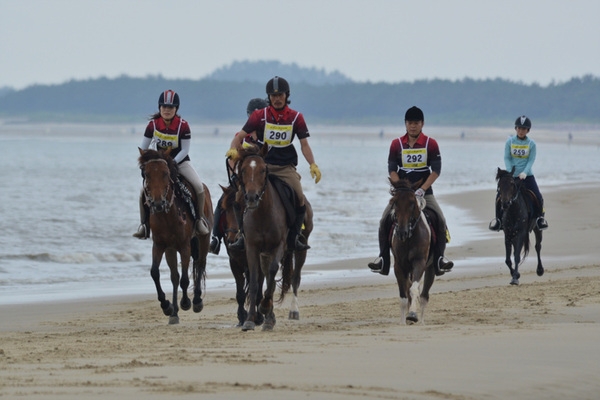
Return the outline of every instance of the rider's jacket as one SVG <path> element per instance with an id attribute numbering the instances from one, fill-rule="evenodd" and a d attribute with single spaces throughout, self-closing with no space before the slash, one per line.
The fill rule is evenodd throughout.
<path id="1" fill-rule="evenodd" d="M 514 165 L 515 169 L 513 176 L 516 177 L 523 172 L 528 176 L 532 176 L 533 174 L 532 167 L 536 157 L 536 145 L 533 140 L 526 136 L 525 139 L 520 139 L 515 135 L 510 137 L 509 137 L 505 144 L 504 160 L 506 168 L 509 172 Z"/>
<path id="2" fill-rule="evenodd" d="M 306 138 L 310 136 L 303 115 L 299 112 L 292 109 L 286 106 L 281 110 L 275 110 L 271 105 L 263 109 L 255 110 L 250 116 L 242 129 L 246 132 L 256 132 L 259 142 L 269 144 L 269 151 L 264 159 L 268 164 L 281 165 L 292 165 L 296 166 L 298 163 L 298 155 L 292 142 L 296 136 L 300 139 Z"/>
<path id="3" fill-rule="evenodd" d="M 421 133 L 412 148 L 408 143 L 409 138 L 408 133 L 403 136 L 393 140 L 391 144 L 388 159 L 388 172 L 396 171 L 400 178 L 405 178 L 412 182 L 416 182 L 421 179 L 426 180 L 432 171 L 440 174 L 441 170 L 441 156 L 438 144 L 436 140 Z M 432 193 L 431 187 L 426 191 L 427 195 Z"/>
<path id="4" fill-rule="evenodd" d="M 170 154 L 173 159 L 181 150 L 181 139 L 191 139 L 191 131 L 189 125 L 185 120 L 176 115 L 167 127 L 161 116 L 151 120 L 148 124 L 144 133 L 144 137 L 151 139 L 156 145 L 157 149 L 161 149 L 166 150 L 170 148 L 172 149 Z M 190 160 L 188 155 L 181 162 Z"/>

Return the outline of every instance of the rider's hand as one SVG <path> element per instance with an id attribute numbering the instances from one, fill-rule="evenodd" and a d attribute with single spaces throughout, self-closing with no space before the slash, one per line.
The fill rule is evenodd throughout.
<path id="1" fill-rule="evenodd" d="M 231 148 L 225 153 L 226 158 L 235 159 L 237 158 L 238 154 L 238 153 L 237 149 L 233 148 Z"/>
<path id="2" fill-rule="evenodd" d="M 527 176 L 526 173 L 523 172 L 518 175 L 518 176 L 521 180 L 525 180 Z"/>
<path id="3" fill-rule="evenodd" d="M 312 163 L 310 166 L 310 171 L 311 177 L 315 179 L 315 183 L 317 183 L 320 181 L 321 177 L 321 173 L 318 167 L 315 163 Z"/>
<path id="4" fill-rule="evenodd" d="M 422 188 L 418 188 L 415 192 L 415 195 L 418 197 L 424 197 L 425 193 L 425 192 Z"/>

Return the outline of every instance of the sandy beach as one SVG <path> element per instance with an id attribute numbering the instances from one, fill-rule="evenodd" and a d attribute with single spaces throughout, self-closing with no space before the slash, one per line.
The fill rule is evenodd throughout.
<path id="1" fill-rule="evenodd" d="M 600 184 L 576 185 L 560 188 L 542 186 L 550 229 L 544 232 L 542 258 L 546 272 L 542 277 L 535 276 L 535 251 L 523 262 L 520 286 L 509 286 L 510 276 L 504 262 L 503 234 L 489 233 L 459 246 L 450 245 L 446 254 L 456 262 L 455 270 L 435 280 L 424 324 L 401 326 L 398 292 L 394 277 L 373 274 L 364 279 L 347 279 L 325 284 L 311 283 L 300 287 L 300 321 L 287 320 L 290 297 L 276 309 L 277 324 L 273 332 L 242 332 L 236 325 L 234 292 L 217 291 L 206 293 L 203 313 L 180 312 L 181 324 L 169 327 L 154 295 L 98 299 L 72 302 L 0 306 L 0 398 L 54 399 L 187 398 L 220 399 L 320 398 L 327 399 L 369 398 L 390 399 L 596 399 L 600 390 L 600 345 L 600 249 L 598 245 Z M 493 190 L 437 197 L 443 208 L 446 203 L 471 211 L 476 223 L 486 227 L 493 214 Z M 306 271 L 322 269 L 365 269 L 371 254 L 367 258 L 309 267 Z M 461 265 L 478 259 L 487 260 L 477 273 L 461 272 Z"/>

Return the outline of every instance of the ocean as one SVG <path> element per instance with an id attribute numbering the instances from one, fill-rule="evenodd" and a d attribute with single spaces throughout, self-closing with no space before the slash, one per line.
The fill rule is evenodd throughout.
<path id="1" fill-rule="evenodd" d="M 137 160 L 144 125 L 127 127 L 108 125 L 23 125 L 0 122 L 0 143 L 2 147 L 0 189 L 0 304 L 9 304 L 78 299 L 125 294 L 147 294 L 153 298 L 155 291 L 149 272 L 151 261 L 151 240 L 141 241 L 132 237 L 139 223 L 138 198 L 141 181 Z M 307 165 L 301 154 L 299 169 L 306 195 L 314 209 L 314 229 L 309 242 L 312 247 L 308 254 L 307 265 L 378 256 L 377 231 L 379 218 L 389 198 L 387 175 L 387 154 L 391 140 L 402 133 L 401 127 L 337 127 L 317 126 L 311 129 L 310 143 L 323 176 L 319 185 L 311 180 Z M 503 167 L 503 148 L 506 137 L 515 131 L 483 128 L 430 128 L 426 125 L 423 131 L 439 141 L 443 162 L 442 174 L 434 186 L 436 195 L 483 189 L 494 193 L 496 167 Z M 541 131 L 539 137 L 533 129 L 530 135 L 537 143 L 539 153 L 533 170 L 541 189 L 567 182 L 600 182 L 600 134 L 594 130 L 567 140 L 567 132 L 560 130 Z M 238 126 L 196 126 L 192 125 L 191 161 L 208 188 L 215 204 L 221 193 L 219 186 L 228 184 L 224 155 Z M 468 210 L 440 202 L 452 234 L 451 246 L 457 246 L 478 237 L 488 235 L 487 224 L 479 226 L 469 219 Z M 219 256 L 209 254 L 207 265 L 207 291 L 234 287 L 224 248 Z M 168 267 L 163 259 L 161 270 L 164 287 L 169 288 Z M 335 274 L 314 275 L 314 279 L 337 279 Z M 489 204 L 491 220 L 494 206 Z"/>

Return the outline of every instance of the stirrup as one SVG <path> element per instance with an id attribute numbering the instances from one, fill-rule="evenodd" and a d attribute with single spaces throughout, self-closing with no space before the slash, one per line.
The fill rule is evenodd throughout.
<path id="1" fill-rule="evenodd" d="M 536 224 L 539 230 L 544 230 L 548 228 L 548 224 L 547 222 L 543 216 L 539 217 L 538 217 L 536 221 Z"/>
<path id="2" fill-rule="evenodd" d="M 444 260 L 444 256 L 440 256 L 438 260 L 437 267 L 437 271 L 442 273 L 439 275 L 443 275 L 443 273 L 448 272 L 453 268 L 454 264 L 451 260 L 446 261 Z"/>
<path id="3" fill-rule="evenodd" d="M 195 232 L 200 235 L 202 236 L 206 235 L 210 233 L 206 220 L 203 217 L 196 220 L 195 227 Z"/>
<path id="4" fill-rule="evenodd" d="M 299 251 L 305 251 L 311 248 L 308 244 L 302 243 L 297 237 L 294 244 L 294 249 L 292 250 Z"/>
<path id="5" fill-rule="evenodd" d="M 137 238 L 143 240 L 147 239 L 149 236 L 148 227 L 147 229 L 146 224 L 141 224 L 139 227 L 137 232 L 132 235 L 132 236 Z"/>
<path id="6" fill-rule="evenodd" d="M 383 266 L 383 259 L 382 257 L 378 257 L 372 262 L 368 263 L 368 267 L 372 270 L 372 272 L 378 273 L 382 270 Z"/>
<path id="7" fill-rule="evenodd" d="M 502 230 L 502 225 L 501 220 L 497 219 L 499 218 L 495 218 L 490 222 L 489 226 L 489 230 L 494 231 L 498 231 Z"/>
<path id="8" fill-rule="evenodd" d="M 234 250 L 240 250 L 240 251 L 245 249 L 245 240 L 243 234 L 240 234 L 237 240 L 234 242 L 228 245 L 228 248 Z"/>
<path id="9" fill-rule="evenodd" d="M 209 247 L 209 251 L 213 254 L 218 255 L 220 251 L 221 243 L 221 241 L 215 236 L 213 236 Z"/>

